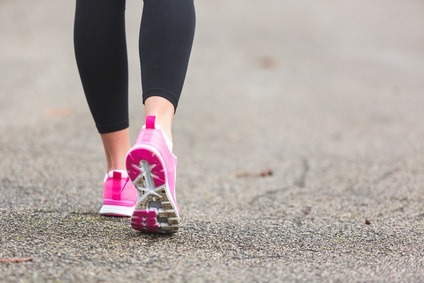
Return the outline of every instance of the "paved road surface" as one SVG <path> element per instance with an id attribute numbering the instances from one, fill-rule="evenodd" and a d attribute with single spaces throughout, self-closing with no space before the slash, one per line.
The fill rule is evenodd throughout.
<path id="1" fill-rule="evenodd" d="M 416 0 L 301 1 L 287 0 L 247 1 L 202 0 L 197 2 L 197 23 L 196 38 L 188 76 L 174 128 L 175 152 L 179 156 L 178 193 L 183 219 L 181 232 L 173 236 L 142 235 L 130 229 L 128 219 L 99 218 L 104 161 L 98 137 L 84 98 L 75 65 L 72 44 L 74 1 L 30 0 L 2 0 L 0 4 L 0 228 L 0 259 L 34 257 L 32 262 L 0 263 L 0 282 L 86 281 L 90 282 L 167 281 L 187 282 L 376 281 L 424 282 L 424 36 L 424 2 Z M 131 132 L 134 139 L 142 122 L 137 47 L 138 26 L 142 1 L 127 1 L 127 19 L 131 82 Z"/>

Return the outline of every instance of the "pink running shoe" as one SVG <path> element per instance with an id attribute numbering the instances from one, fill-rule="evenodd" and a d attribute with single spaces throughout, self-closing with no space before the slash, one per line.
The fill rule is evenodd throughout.
<path id="1" fill-rule="evenodd" d="M 134 210 L 135 205 L 137 198 L 137 193 L 128 176 L 127 172 L 122 170 L 114 170 L 106 174 L 103 186 L 104 187 L 103 196 L 103 205 L 100 210 L 100 214 L 104 216 L 129 217 L 131 216 Z"/>
<path id="2" fill-rule="evenodd" d="M 179 228 L 180 219 L 175 194 L 175 187 L 177 158 L 172 153 L 166 142 L 166 138 L 160 127 L 155 126 L 155 116 L 147 116 L 146 120 L 146 124 L 141 130 L 136 141 L 136 144 L 132 147 L 127 155 L 126 164 L 128 174 L 138 192 L 138 197 L 135 209 L 131 219 L 132 228 L 144 232 L 169 233 L 175 233 Z"/>

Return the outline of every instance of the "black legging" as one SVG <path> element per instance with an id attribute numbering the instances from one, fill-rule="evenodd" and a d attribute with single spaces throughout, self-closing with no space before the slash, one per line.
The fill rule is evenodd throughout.
<path id="1" fill-rule="evenodd" d="M 125 29 L 125 0 L 76 0 L 76 8 L 74 32 L 74 44 L 78 68 L 89 107 L 96 124 L 99 133 L 108 133 L 124 129 L 129 126 L 128 111 L 128 70 Z M 141 66 L 143 93 L 143 103 L 148 97 L 159 96 L 167 99 L 177 108 L 186 73 L 193 40 L 195 25 L 195 13 L 193 0 L 144 0 L 144 4 L 139 39 L 139 47 Z"/>

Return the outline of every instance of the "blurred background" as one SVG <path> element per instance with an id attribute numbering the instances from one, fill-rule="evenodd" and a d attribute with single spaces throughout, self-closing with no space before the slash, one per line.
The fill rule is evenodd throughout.
<path id="1" fill-rule="evenodd" d="M 241 1 L 197 0 L 197 30 L 188 75 L 175 123 L 176 149 L 183 155 L 202 157 L 204 151 L 227 150 L 236 156 L 248 154 L 252 160 L 259 157 L 277 168 L 288 156 L 325 155 L 355 159 L 403 158 L 423 153 L 423 131 L 421 126 L 424 102 L 424 55 L 423 18 L 424 4 L 420 1 L 320 1 L 290 1 L 270 0 L 263 3 Z M 69 154 L 69 158 L 78 159 L 82 146 L 90 155 L 90 164 L 98 175 L 103 166 L 102 151 L 82 90 L 76 67 L 72 42 L 74 3 L 44 0 L 35 2 L 2 0 L 0 4 L 1 69 L 0 124 L 3 134 L 0 139 L 3 153 L 30 147 L 42 156 L 57 147 Z M 138 50 L 138 31 L 143 1 L 127 1 L 127 37 L 129 50 L 131 129 L 134 137 L 142 123 L 141 90 Z M 24 169 L 14 163 L 15 157 L 5 154 L 2 164 L 4 169 L 14 175 Z M 230 170 L 234 171 L 257 168 L 256 164 L 242 160 L 231 165 Z"/>

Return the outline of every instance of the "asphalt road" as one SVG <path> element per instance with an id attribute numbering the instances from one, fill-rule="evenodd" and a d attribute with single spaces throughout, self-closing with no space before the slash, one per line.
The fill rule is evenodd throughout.
<path id="1" fill-rule="evenodd" d="M 183 217 L 181 232 L 172 236 L 144 235 L 130 229 L 129 219 L 103 218 L 97 214 L 101 204 L 101 184 L 104 173 L 104 159 L 100 141 L 85 102 L 75 63 L 72 41 L 74 2 L 46 0 L 2 0 L 0 8 L 0 261 L 32 257 L 32 261 L 13 263 L 0 262 L 0 281 L 5 282 L 169 282 L 209 282 L 355 281 L 424 282 L 424 276 L 424 2 L 419 0 L 291 1 L 197 0 L 197 30 L 189 71 L 174 126 L 175 153 L 179 158 L 177 194 Z M 127 1 L 127 20 L 130 69 L 131 132 L 134 139 L 142 123 L 142 114 L 137 41 L 142 1 Z"/>

